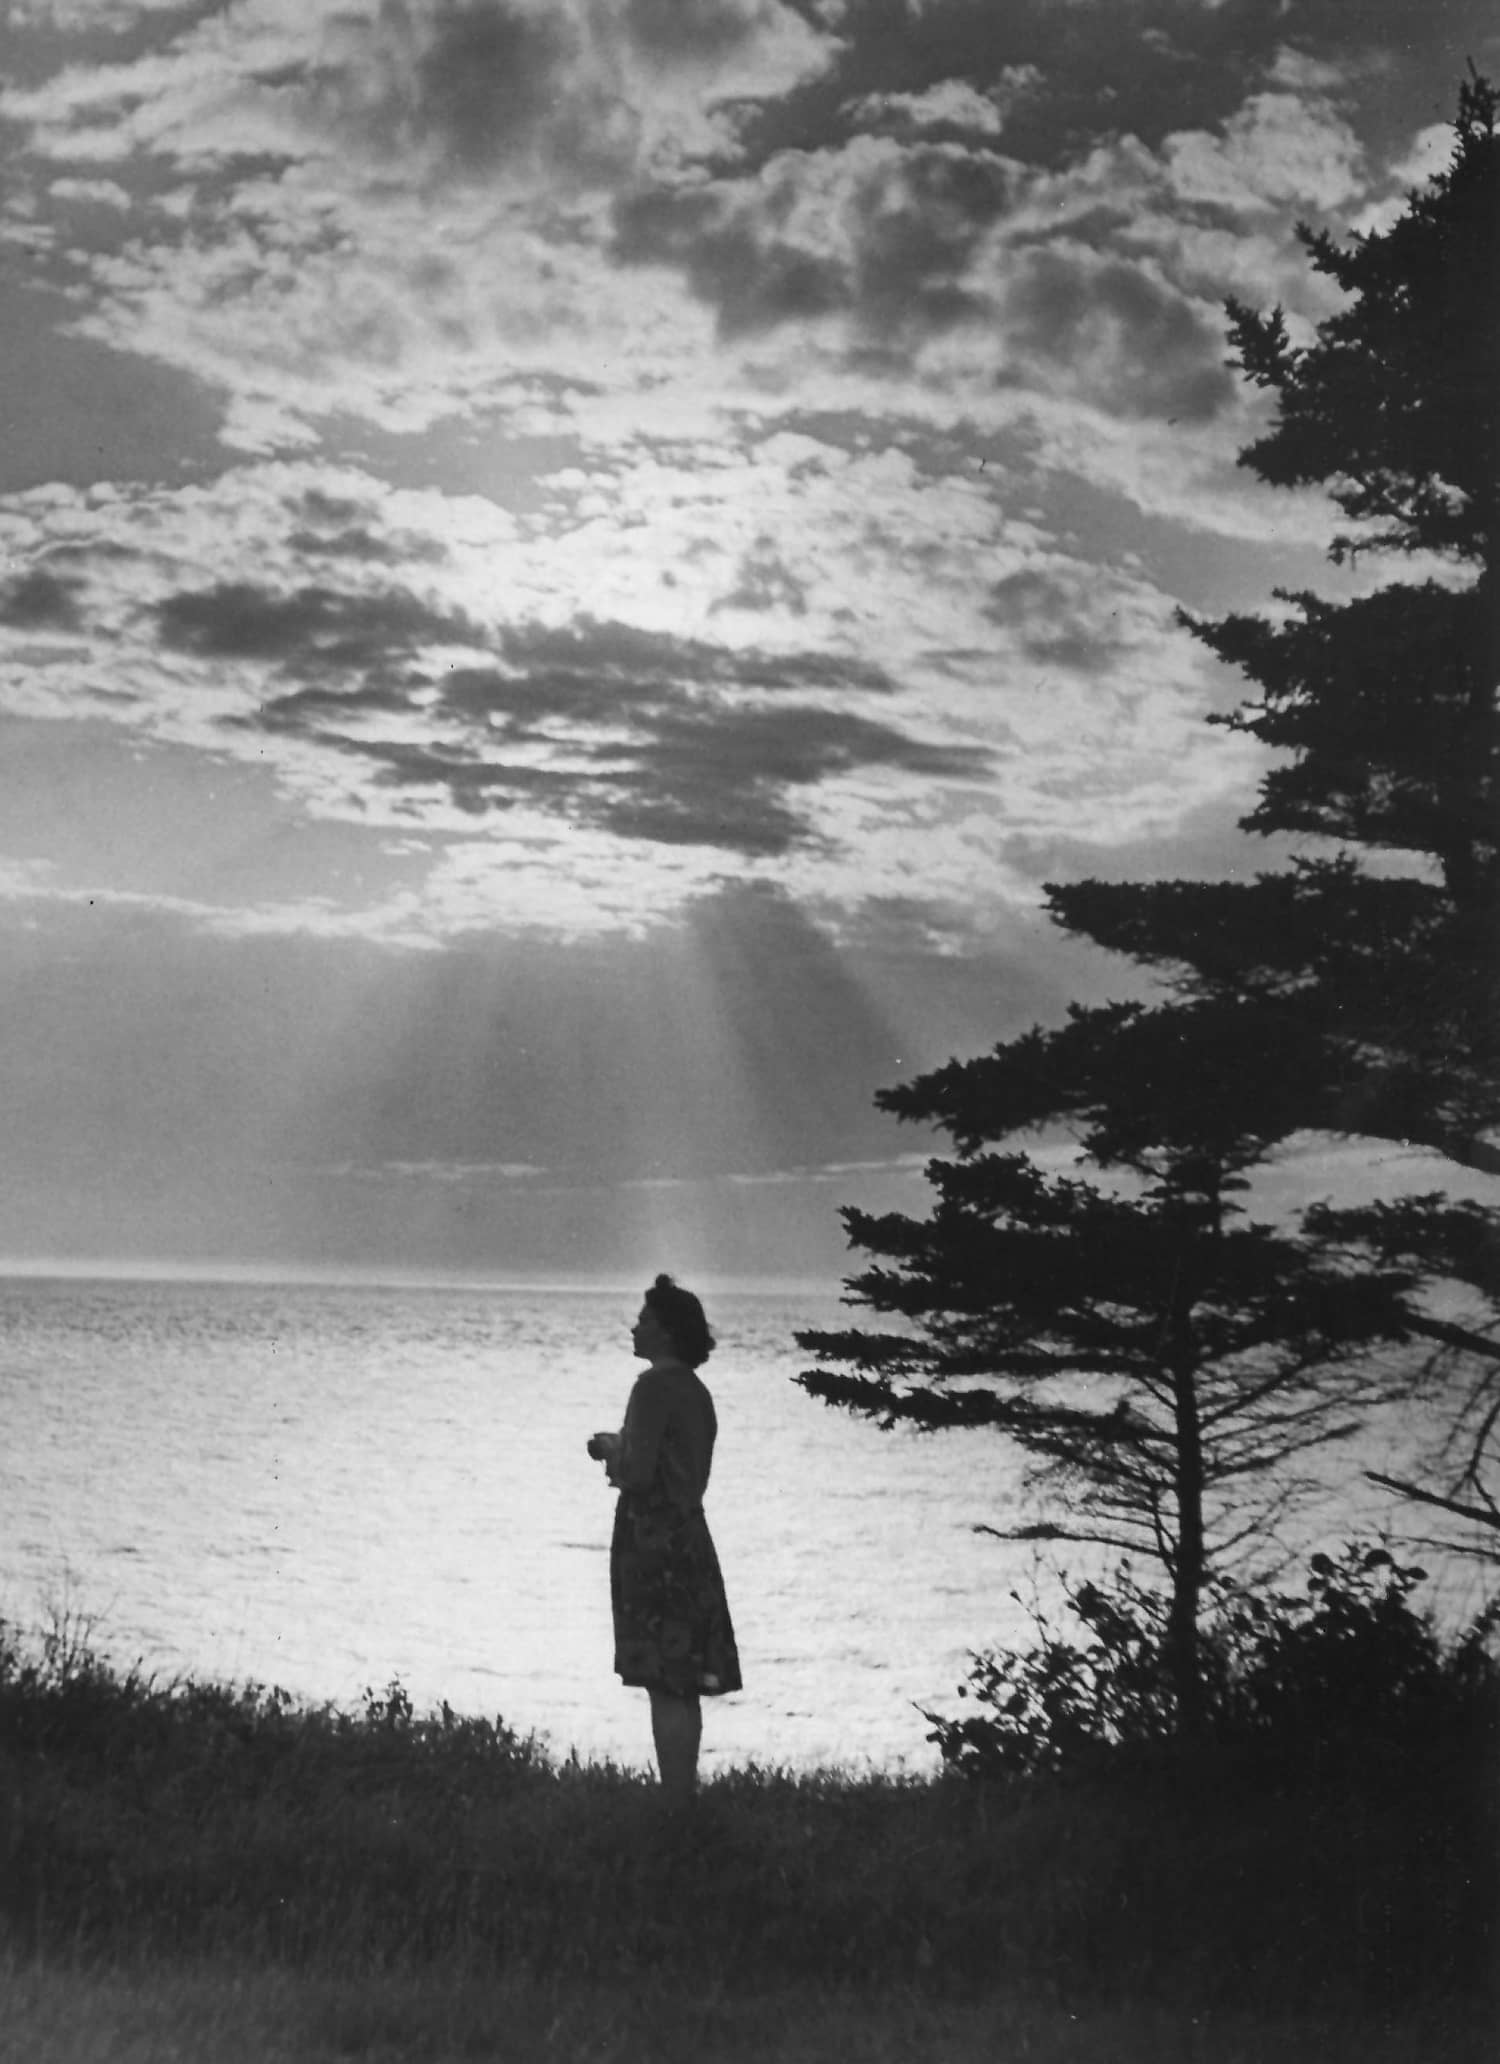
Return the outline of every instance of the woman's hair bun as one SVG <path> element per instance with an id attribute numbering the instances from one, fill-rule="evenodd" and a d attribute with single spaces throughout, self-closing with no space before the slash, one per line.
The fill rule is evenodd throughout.
<path id="1" fill-rule="evenodd" d="M 659 1273 L 645 1296 L 645 1304 L 672 1339 L 677 1352 L 686 1363 L 695 1367 L 707 1360 L 715 1345 L 701 1302 L 694 1294 L 682 1288 L 669 1274 Z"/>

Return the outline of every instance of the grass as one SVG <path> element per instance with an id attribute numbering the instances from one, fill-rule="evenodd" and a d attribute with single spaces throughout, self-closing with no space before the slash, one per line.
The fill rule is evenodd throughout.
<path id="1" fill-rule="evenodd" d="M 747 1768 L 716 1778 L 685 1826 L 667 1821 L 653 1785 L 608 1765 L 555 1764 L 496 1721 L 414 1712 L 396 1686 L 349 1715 L 257 1688 L 158 1684 L 57 1644 L 31 1656 L 0 1634 L 0 2055 L 38 2064 L 148 2059 L 649 2058 L 1089 2059 L 1154 2061 L 1477 2059 L 1493 2006 L 1496 1812 L 1490 1774 L 1436 1744 L 1417 1762 L 1302 1785 L 1212 1759 L 1105 1782 L 896 1780 Z"/>
<path id="2" fill-rule="evenodd" d="M 354 1977 L 223 1963 L 93 1969 L 70 1966 L 0 1966 L 6 2004 L 0 2055 L 33 2064 L 158 2064 L 168 2057 L 212 2064 L 473 2064 L 585 2064 L 702 2064 L 702 2060 L 775 2059 L 778 2064 L 1099 2064 L 1479 2064 L 1493 2053 L 1484 2028 L 1432 2007 L 1388 2022 L 1372 2016 L 1185 2012 L 1159 2007 L 1064 2009 L 1006 1995 L 965 2002 L 902 1991 L 793 1986 L 726 1993 L 649 1981 L 637 1988 L 453 1974 L 441 1967 Z"/>

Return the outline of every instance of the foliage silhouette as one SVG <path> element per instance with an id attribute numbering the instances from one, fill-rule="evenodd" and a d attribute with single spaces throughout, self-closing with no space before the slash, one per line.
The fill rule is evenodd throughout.
<path id="1" fill-rule="evenodd" d="M 1500 1743 L 1500 1666 L 1492 1650 L 1500 1604 L 1481 1612 L 1458 1634 L 1446 1636 L 1411 1600 L 1428 1573 L 1396 1560 L 1386 1547 L 1350 1544 L 1339 1558 L 1314 1554 L 1303 1595 L 1216 1584 L 1201 1641 L 1205 1743 L 1236 1758 L 1238 1772 L 1294 1781 L 1319 1780 L 1332 1768 L 1394 1778 L 1414 1761 L 1480 1768 Z M 1068 1590 L 1068 1609 L 1084 1638 L 1066 1634 L 1036 1614 L 1039 1639 L 1024 1650 L 977 1653 L 959 1695 L 968 1708 L 958 1717 L 926 1713 L 945 1766 L 965 1776 L 1084 1775 L 1124 1767 L 1173 1738 L 1175 1716 L 1160 1596 L 1136 1583 L 1127 1567 L 1109 1584 L 1085 1583 Z"/>
<path id="2" fill-rule="evenodd" d="M 881 1422 L 997 1428 L 1021 1448 L 1046 1516 L 1003 1535 L 1103 1544 L 1155 1558 L 1171 1591 L 1164 1645 L 1176 1726 L 1190 1733 L 1206 1719 L 1206 1661 L 1198 1626 L 1206 1585 L 1267 1539 L 1302 1487 L 1301 1460 L 1418 1380 L 1410 1343 L 1432 1344 L 1426 1375 L 1467 1440 L 1460 1479 L 1480 1501 L 1500 1372 L 1492 1213 L 1436 1195 L 1256 1223 L 1242 1202 L 1256 1172 L 1307 1133 L 1401 1139 L 1481 1170 L 1500 1168 L 1500 976 L 1493 923 L 1500 904 L 1496 393 L 1500 163 L 1495 91 L 1477 77 L 1460 91 L 1453 159 L 1389 226 L 1340 245 L 1304 230 L 1310 261 L 1351 297 L 1308 346 L 1293 345 L 1283 316 L 1228 306 L 1239 365 L 1276 398 L 1277 420 L 1241 461 L 1270 484 L 1323 483 L 1352 525 L 1330 551 L 1421 554 L 1432 576 L 1339 604 L 1284 594 L 1279 619 L 1181 620 L 1218 657 L 1245 670 L 1260 693 L 1224 721 L 1288 757 L 1268 770 L 1244 829 L 1339 841 L 1256 881 L 1049 884 L 1048 909 L 1063 928 L 1143 963 L 1158 984 L 1153 1001 L 1070 1009 L 1066 1020 L 879 1094 L 881 1109 L 946 1131 L 958 1157 L 928 1164 L 936 1201 L 929 1219 L 844 1210 L 851 1244 L 874 1260 L 846 1283 L 847 1300 L 897 1324 L 799 1333 L 820 1364 L 798 1378 L 810 1394 Z"/>

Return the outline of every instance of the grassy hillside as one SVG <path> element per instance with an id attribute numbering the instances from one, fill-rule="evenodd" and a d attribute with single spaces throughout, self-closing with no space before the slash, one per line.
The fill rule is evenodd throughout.
<path id="1" fill-rule="evenodd" d="M 1297 1782 L 1214 1753 L 1090 1779 L 907 1782 L 746 1769 L 717 1778 L 685 1825 L 666 1820 L 653 1786 L 611 1767 L 552 1763 L 496 1722 L 414 1713 L 396 1687 L 351 1716 L 253 1688 L 154 1684 L 76 1653 L 26 1656 L 9 1640 L 0 1661 L 0 1918 L 13 2055 L 30 2060 L 506 2056 L 993 2057 L 1210 2060 L 1477 2057 L 1492 2002 L 1497 1841 L 1495 1787 L 1470 1746 Z"/>

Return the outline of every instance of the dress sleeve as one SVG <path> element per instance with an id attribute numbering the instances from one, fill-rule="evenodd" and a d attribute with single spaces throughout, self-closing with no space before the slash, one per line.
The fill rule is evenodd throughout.
<path id="1" fill-rule="evenodd" d="M 637 1379 L 628 1401 L 619 1447 L 608 1470 L 610 1481 L 619 1489 L 643 1490 L 649 1487 L 656 1472 L 661 1442 L 667 1419 L 668 1402 L 665 1386 L 652 1381 L 652 1372 L 648 1371 Z"/>

